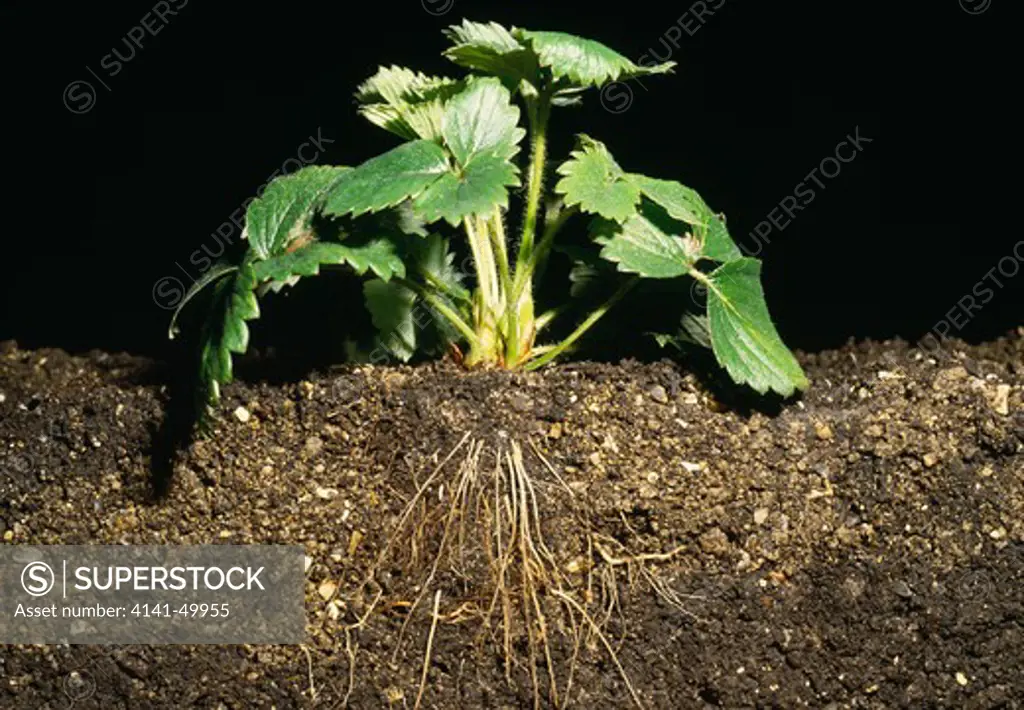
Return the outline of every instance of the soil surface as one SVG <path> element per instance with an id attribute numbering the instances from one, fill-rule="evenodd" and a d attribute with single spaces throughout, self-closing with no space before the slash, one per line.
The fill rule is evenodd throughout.
<path id="1" fill-rule="evenodd" d="M 581 708 L 1024 708 L 1024 335 L 1023 330 L 982 346 L 953 343 L 935 356 L 898 342 L 852 344 L 840 350 L 799 356 L 814 384 L 800 401 L 758 401 L 672 362 L 572 363 L 538 373 L 464 372 L 449 363 L 407 367 L 337 369 L 282 385 L 251 378 L 227 388 L 217 428 L 177 457 L 166 496 L 152 494 L 158 433 L 168 400 L 161 366 L 131 357 L 0 347 L 0 535 L 7 544 L 290 543 L 306 547 L 308 638 L 306 646 L 5 646 L 0 649 L 0 708 L 415 708 L 464 708 L 576 707 Z M 508 531 L 518 509 L 537 553 L 513 556 L 498 585 L 492 549 Z M 501 504 L 516 484 L 533 495 L 521 509 Z"/>

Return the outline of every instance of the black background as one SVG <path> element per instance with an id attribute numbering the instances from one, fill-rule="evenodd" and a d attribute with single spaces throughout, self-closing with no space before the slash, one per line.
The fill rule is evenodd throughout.
<path id="1" fill-rule="evenodd" d="M 663 37 L 693 3 L 455 2 L 441 17 L 444 1 L 239 3 L 191 1 L 112 78 L 101 62 L 156 3 L 82 4 L 60 8 L 44 3 L 7 2 L 1 10 L 7 83 L 3 304 L 0 339 L 16 338 L 22 346 L 57 346 L 77 351 L 93 348 L 167 356 L 167 316 L 152 298 L 156 281 L 197 272 L 188 259 L 224 221 L 318 130 L 332 141 L 316 162 L 353 165 L 393 145 L 396 139 L 356 116 L 350 95 L 381 64 L 404 64 L 433 73 L 462 73 L 439 55 L 446 45 L 440 30 L 466 17 L 537 29 L 558 29 L 598 39 L 635 60 L 652 50 L 664 56 Z M 564 156 L 577 130 L 605 141 L 625 169 L 678 180 L 697 188 L 715 209 L 725 213 L 736 241 L 757 248 L 748 235 L 856 127 L 873 141 L 782 231 L 773 230 L 763 251 L 767 300 L 786 342 L 804 350 L 835 346 L 852 337 L 921 337 L 1021 239 L 1010 216 L 1018 200 L 1008 197 L 1014 166 L 1006 133 L 1019 84 L 1007 63 L 1012 46 L 997 41 L 997 27 L 1009 22 L 1003 0 L 972 16 L 955 0 L 905 5 L 840 2 L 789 3 L 728 0 L 692 37 L 683 33 L 672 53 L 677 73 L 636 84 L 628 111 L 609 113 L 593 91 L 582 109 L 556 112 L 552 156 Z M 254 336 L 257 346 L 290 342 L 305 325 L 331 330 L 366 321 L 360 303 L 312 284 L 265 306 Z M 1021 324 L 1022 272 L 958 333 L 972 340 L 990 338 Z M 75 115 L 63 103 L 64 87 L 80 79 L 92 81 L 98 92 L 91 110 Z M 88 66 L 109 84 L 108 91 L 89 75 Z"/>

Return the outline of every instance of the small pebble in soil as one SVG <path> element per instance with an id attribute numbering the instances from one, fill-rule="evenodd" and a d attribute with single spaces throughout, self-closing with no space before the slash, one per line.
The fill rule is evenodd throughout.
<path id="1" fill-rule="evenodd" d="M 308 457 L 316 456 L 323 448 L 323 441 L 318 437 L 314 436 L 306 439 L 303 449 L 303 453 Z"/>
<path id="2" fill-rule="evenodd" d="M 961 686 L 966 686 L 968 683 L 968 679 L 965 674 L 961 672 L 957 672 L 955 677 L 957 683 Z"/>
<path id="3" fill-rule="evenodd" d="M 233 414 L 236 419 L 243 424 L 248 422 L 250 420 L 251 416 L 250 412 L 243 406 L 239 406 L 234 410 Z"/>
<path id="4" fill-rule="evenodd" d="M 770 511 L 766 508 L 760 508 L 754 511 L 754 520 L 755 524 L 760 525 L 764 523 L 767 519 Z"/>
<path id="5" fill-rule="evenodd" d="M 996 413 L 1005 416 L 1009 416 L 1009 397 L 1011 389 L 1010 385 L 1006 384 L 997 385 L 995 393 L 991 399 L 991 404 Z"/>
<path id="6" fill-rule="evenodd" d="M 649 396 L 655 401 L 662 404 L 667 404 L 669 400 L 668 395 L 664 387 L 660 385 L 655 385 L 648 390 Z"/>
<path id="7" fill-rule="evenodd" d="M 315 491 L 315 495 L 322 500 L 331 500 L 335 498 L 339 495 L 339 490 L 332 488 L 327 488 L 318 486 Z"/>
<path id="8" fill-rule="evenodd" d="M 323 600 L 328 600 L 333 597 L 337 589 L 337 584 L 330 580 L 326 580 L 319 585 L 318 589 L 318 593 Z"/>
<path id="9" fill-rule="evenodd" d="M 827 441 L 831 440 L 834 436 L 831 427 L 825 423 L 817 423 L 815 426 L 815 431 L 817 436 L 820 440 Z"/>

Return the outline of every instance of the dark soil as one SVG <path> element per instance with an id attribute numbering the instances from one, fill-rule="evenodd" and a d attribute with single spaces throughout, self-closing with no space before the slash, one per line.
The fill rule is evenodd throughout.
<path id="1" fill-rule="evenodd" d="M 956 344 L 936 360 L 899 342 L 858 344 L 801 358 L 815 384 L 800 402 L 721 401 L 729 392 L 670 363 L 568 364 L 536 374 L 465 373 L 446 363 L 415 367 L 345 369 L 285 385 L 242 383 L 227 388 L 218 429 L 178 458 L 166 498 L 152 498 L 155 440 L 166 405 L 163 371 L 146 361 L 103 354 L 75 358 L 59 351 L 20 351 L 9 344 L 0 354 L 0 536 L 12 544 L 294 543 L 306 545 L 308 646 L 7 646 L 0 650 L 0 708 L 293 708 L 413 708 L 418 691 L 436 590 L 441 593 L 423 708 L 514 708 L 552 705 L 546 661 L 534 658 L 539 690 L 533 689 L 529 640 L 538 628 L 512 623 L 508 678 L 500 635 L 469 610 L 485 607 L 491 592 L 472 536 L 461 544 L 462 564 L 445 555 L 432 585 L 424 586 L 441 538 L 441 503 L 473 442 L 483 442 L 481 470 L 493 469 L 495 452 L 519 444 L 538 493 L 542 533 L 571 596 L 601 624 L 601 638 L 588 627 L 573 637 L 571 615 L 542 588 L 548 645 L 563 706 L 625 709 L 635 704 L 603 637 L 647 708 L 1024 708 L 1024 335 L 1024 331 L 982 346 Z M 415 507 L 416 525 L 398 527 L 399 516 L 441 461 L 456 453 Z M 370 572 L 390 538 L 392 551 Z"/>

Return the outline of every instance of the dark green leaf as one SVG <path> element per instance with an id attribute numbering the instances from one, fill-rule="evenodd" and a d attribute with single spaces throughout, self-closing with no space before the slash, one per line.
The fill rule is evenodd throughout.
<path id="1" fill-rule="evenodd" d="M 265 259 L 282 251 L 298 233 L 307 228 L 311 217 L 329 191 L 351 169 L 343 167 L 319 166 L 307 166 L 289 175 L 277 178 L 269 184 L 260 197 L 252 202 L 247 210 L 245 234 L 257 258 Z"/>
<path id="2" fill-rule="evenodd" d="M 295 250 L 254 264 L 254 272 L 257 282 L 271 281 L 280 282 L 289 280 L 296 276 L 312 276 L 318 274 L 321 265 L 350 265 L 359 276 L 370 270 L 386 282 L 395 276 L 404 276 L 405 272 L 403 263 L 396 253 L 393 243 L 387 239 L 373 239 L 362 244 L 354 243 L 335 243 L 314 241 Z"/>
<path id="3" fill-rule="evenodd" d="M 173 339 L 177 333 L 176 322 L 181 311 L 193 297 L 205 288 L 225 275 L 237 271 L 238 265 L 225 262 L 218 262 L 212 266 L 196 281 L 192 285 L 174 311 L 169 327 L 168 334 L 169 339 Z"/>
<path id="4" fill-rule="evenodd" d="M 694 235 L 702 245 L 700 253 L 701 257 L 725 263 L 741 258 L 742 254 L 731 238 L 722 218 L 714 214 L 697 192 L 675 181 L 663 180 L 636 174 L 629 174 L 626 179 L 637 186 L 647 198 L 661 206 L 673 218 L 694 226 Z"/>
<path id="5" fill-rule="evenodd" d="M 416 306 L 417 297 L 413 291 L 397 283 L 372 280 L 364 283 L 364 297 L 374 325 L 378 330 L 380 343 L 385 346 L 390 353 L 402 361 L 408 361 L 415 352 L 417 341 L 417 327 L 414 310 Z"/>
<path id="6" fill-rule="evenodd" d="M 562 32 L 534 31 L 515 29 L 512 33 L 515 38 L 529 45 L 537 55 L 540 65 L 549 69 L 556 80 L 563 79 L 575 86 L 599 86 L 607 82 L 670 72 L 675 65 L 675 61 L 649 66 L 640 66 L 601 43 Z"/>
<path id="7" fill-rule="evenodd" d="M 521 43 L 504 27 L 496 23 L 477 23 L 464 20 L 462 24 L 453 26 L 444 31 L 454 46 L 444 52 L 444 56 L 460 66 L 501 77 L 513 90 L 522 81 L 536 83 L 539 71 L 535 54 Z"/>
<path id="8" fill-rule="evenodd" d="M 797 389 L 806 389 L 809 383 L 799 364 L 778 335 L 767 308 L 760 280 L 761 264 L 756 258 L 742 258 L 721 266 L 708 276 L 708 313 L 713 350 L 717 359 L 728 372 L 734 381 L 747 384 L 760 393 L 764 393 L 771 389 L 787 397 Z"/>
<path id="9" fill-rule="evenodd" d="M 684 239 L 666 233 L 647 215 L 637 212 L 621 223 L 597 219 L 591 234 L 602 247 L 601 257 L 617 263 L 619 271 L 634 273 L 650 278 L 673 278 L 689 273 L 695 261 L 693 250 Z"/>
<path id="10" fill-rule="evenodd" d="M 339 216 L 350 214 L 357 215 L 392 207 L 419 194 L 441 176 L 449 172 L 449 161 L 443 148 L 434 142 L 426 140 L 417 140 L 399 146 L 356 167 L 343 174 L 328 194 L 324 209 L 325 214 Z"/>
<path id="11" fill-rule="evenodd" d="M 507 186 L 514 186 L 519 184 L 515 166 L 507 160 L 494 155 L 478 157 L 458 173 L 450 172 L 443 175 L 417 197 L 414 204 L 417 213 L 429 222 L 444 219 L 453 226 L 460 224 L 464 217 L 480 214 L 492 214 L 495 207 L 506 207 L 508 202 Z"/>
<path id="12" fill-rule="evenodd" d="M 582 134 L 579 138 L 580 149 L 572 152 L 572 158 L 557 168 L 557 173 L 564 176 L 555 186 L 555 191 L 565 196 L 565 205 L 570 206 L 578 204 L 583 211 L 598 214 L 606 218 L 622 222 L 636 211 L 636 205 L 640 198 L 640 190 L 634 183 L 622 179 L 624 174 L 603 143 Z"/>
<path id="13" fill-rule="evenodd" d="M 199 375 L 200 380 L 199 403 L 199 416 L 201 426 L 207 420 L 211 408 L 217 405 L 220 399 L 220 387 L 231 382 L 233 378 L 232 354 L 243 354 L 248 347 L 249 331 L 246 321 L 258 318 L 260 313 L 257 301 L 253 292 L 256 282 L 252 264 L 246 260 L 236 271 L 216 282 L 212 303 L 200 335 L 201 343 Z"/>
<path id="14" fill-rule="evenodd" d="M 670 345 L 680 348 L 687 344 L 712 349 L 712 342 L 708 317 L 704 315 L 700 315 L 689 312 L 685 312 L 681 318 L 679 330 L 675 334 L 652 333 L 661 348 Z"/>

